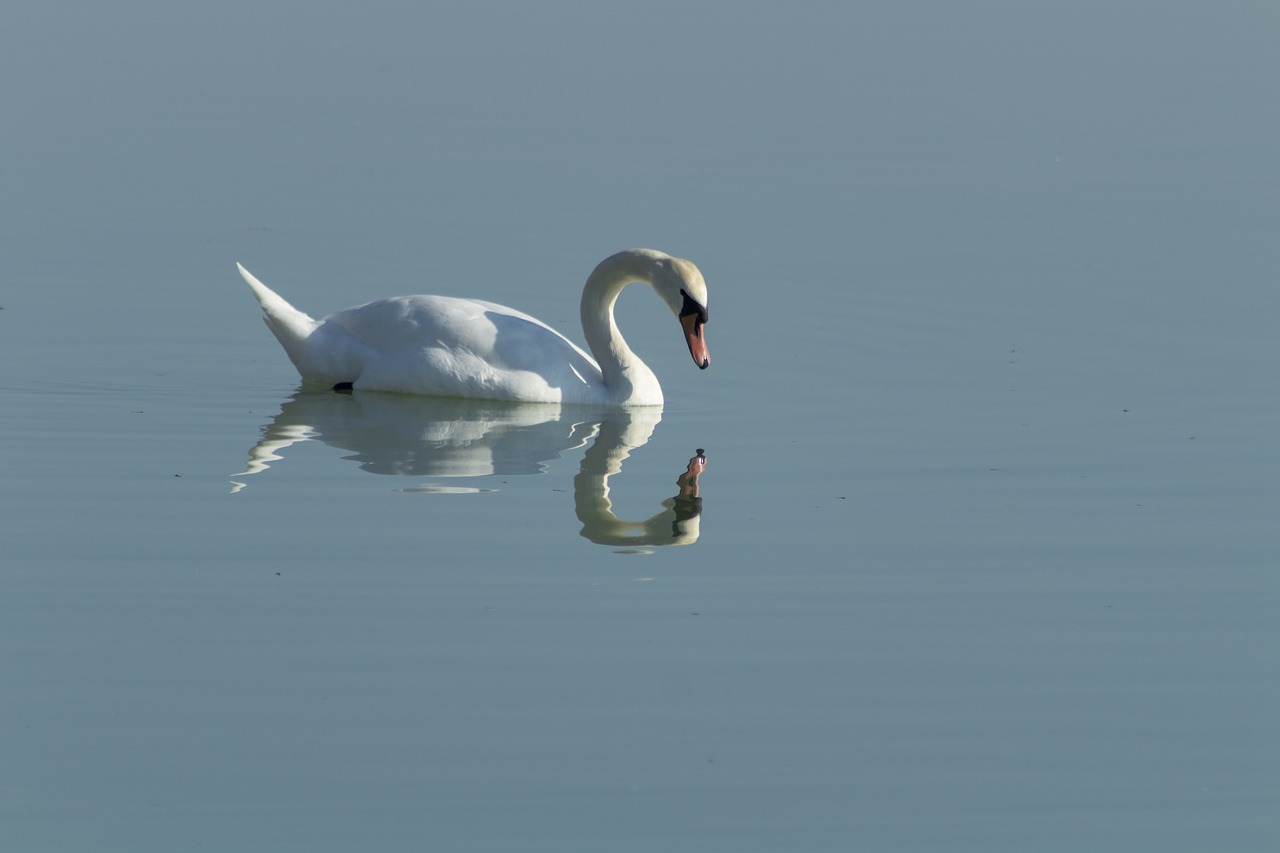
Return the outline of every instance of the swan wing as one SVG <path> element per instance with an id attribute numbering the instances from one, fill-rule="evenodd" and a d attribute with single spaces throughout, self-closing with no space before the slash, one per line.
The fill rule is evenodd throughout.
<path id="1" fill-rule="evenodd" d="M 603 386 L 597 362 L 576 345 L 544 323 L 522 312 L 487 301 L 435 296 L 410 296 L 382 299 L 325 317 L 318 330 L 340 330 L 368 352 L 359 375 L 348 379 L 360 387 L 414 393 L 549 402 L 590 401 Z"/>

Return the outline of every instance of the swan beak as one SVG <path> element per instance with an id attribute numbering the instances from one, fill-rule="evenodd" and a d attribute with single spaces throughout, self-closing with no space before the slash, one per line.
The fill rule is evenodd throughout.
<path id="1" fill-rule="evenodd" d="M 698 314 L 694 313 L 680 315 L 680 322 L 683 328 L 689 350 L 694 361 L 700 369 L 706 369 L 709 365 L 709 352 L 702 331 L 703 324 Z"/>

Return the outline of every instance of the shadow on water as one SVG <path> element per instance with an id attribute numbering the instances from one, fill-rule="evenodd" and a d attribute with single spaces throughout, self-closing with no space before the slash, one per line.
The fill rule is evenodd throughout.
<path id="1" fill-rule="evenodd" d="M 284 402 L 279 413 L 262 428 L 262 438 L 251 448 L 246 468 L 232 483 L 234 493 L 249 487 L 248 477 L 263 475 L 294 444 L 314 440 L 345 451 L 366 472 L 384 475 L 441 478 L 477 478 L 546 473 L 549 462 L 586 446 L 574 485 L 575 509 L 583 537 L 600 544 L 619 546 L 685 545 L 698 541 L 701 507 L 699 480 L 707 461 L 700 447 L 676 481 L 679 492 L 661 503 L 662 511 L 636 522 L 616 517 L 610 497 L 610 478 L 618 474 L 631 452 L 647 443 L 661 418 L 660 406 L 620 410 L 552 404 L 525 404 L 410 396 L 362 391 L 340 393 L 303 389 Z M 479 486 L 427 484 L 402 491 L 453 494 L 492 491 Z"/>

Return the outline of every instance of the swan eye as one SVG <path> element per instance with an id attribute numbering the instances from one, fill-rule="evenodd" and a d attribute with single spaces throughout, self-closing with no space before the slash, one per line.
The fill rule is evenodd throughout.
<path id="1" fill-rule="evenodd" d="M 680 317 L 691 315 L 696 315 L 698 326 L 708 323 L 708 313 L 707 308 L 702 305 L 691 297 L 684 289 L 680 290 L 683 297 L 683 304 L 679 314 Z"/>

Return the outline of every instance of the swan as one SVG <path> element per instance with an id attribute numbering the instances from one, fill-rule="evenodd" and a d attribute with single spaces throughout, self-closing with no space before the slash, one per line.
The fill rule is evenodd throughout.
<path id="1" fill-rule="evenodd" d="M 480 300 L 424 295 L 386 298 L 344 310 L 316 320 L 295 308 L 237 263 L 237 268 L 261 306 L 267 324 L 306 383 L 437 396 L 525 402 L 654 406 L 663 404 L 662 388 L 650 368 L 629 348 L 614 322 L 614 305 L 623 287 L 636 282 L 648 283 L 679 319 L 691 356 L 700 369 L 708 367 L 710 358 L 702 328 L 708 321 L 706 284 L 694 263 L 651 249 L 628 249 L 604 259 L 587 278 L 581 298 L 581 324 L 590 355 L 549 326 L 518 310 Z"/>

